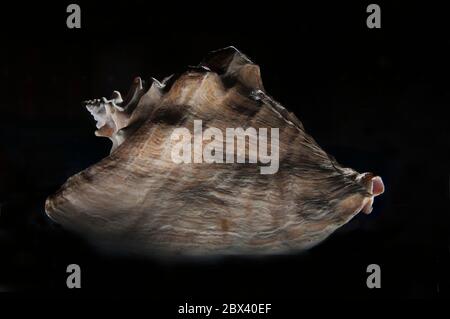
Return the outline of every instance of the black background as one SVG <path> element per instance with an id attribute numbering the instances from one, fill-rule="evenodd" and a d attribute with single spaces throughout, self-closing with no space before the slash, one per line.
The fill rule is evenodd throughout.
<path id="1" fill-rule="evenodd" d="M 367 29 L 366 24 L 368 2 L 341 4 L 289 4 L 278 3 L 244 5 L 238 2 L 168 4 L 163 6 L 152 1 L 96 2 L 80 2 L 82 29 L 66 28 L 67 4 L 21 3 L 2 5 L 0 149 L 0 291 L 56 292 L 69 295 L 86 293 L 90 296 L 176 298 L 181 301 L 212 299 L 223 302 L 252 299 L 261 302 L 271 302 L 279 298 L 353 298 L 412 297 L 440 298 L 449 296 L 449 181 L 448 58 L 449 32 L 444 9 L 436 5 L 409 2 L 393 4 L 379 2 L 382 12 L 382 29 Z M 44 200 L 68 178 L 109 154 L 110 141 L 94 136 L 95 124 L 80 101 L 110 95 L 114 89 L 125 93 L 134 77 L 161 79 L 190 65 L 196 65 L 209 51 L 230 45 L 235 46 L 260 66 L 265 87 L 268 93 L 297 115 L 311 135 L 341 163 L 362 172 L 371 171 L 383 177 L 387 192 L 376 199 L 372 215 L 358 216 L 317 247 L 301 255 L 258 258 L 232 257 L 203 261 L 166 262 L 100 254 L 79 238 L 51 222 L 44 213 Z M 66 265 L 78 263 L 82 270 L 82 289 L 76 292 L 66 289 Z M 382 271 L 382 288 L 371 290 L 366 287 L 366 266 L 372 263 L 380 264 Z"/>

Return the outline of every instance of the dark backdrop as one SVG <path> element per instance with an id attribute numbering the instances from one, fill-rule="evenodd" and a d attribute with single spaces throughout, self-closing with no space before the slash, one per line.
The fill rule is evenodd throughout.
<path id="1" fill-rule="evenodd" d="M 280 3 L 244 5 L 237 2 L 179 5 L 174 2 L 163 7 L 152 1 L 95 3 L 78 1 L 82 15 L 82 28 L 70 30 L 66 28 L 66 4 L 2 4 L 0 148 L 0 290 L 66 292 L 66 265 L 77 262 L 82 268 L 82 293 L 122 296 L 176 297 L 183 301 L 217 297 L 222 302 L 248 298 L 269 303 L 276 298 L 330 297 L 449 297 L 449 180 L 448 69 L 449 38 L 443 9 L 436 4 L 381 3 L 382 29 L 368 29 L 365 23 L 367 2 L 348 4 L 287 5 Z M 265 87 L 269 94 L 295 113 L 318 143 L 341 163 L 360 171 L 372 171 L 383 177 L 387 192 L 376 199 L 373 214 L 358 216 L 320 245 L 301 255 L 266 258 L 229 258 L 199 262 L 171 263 L 100 254 L 81 239 L 51 222 L 44 213 L 44 200 L 69 177 L 108 155 L 110 141 L 94 136 L 94 122 L 80 103 L 86 99 L 110 95 L 114 89 L 125 94 L 134 76 L 162 78 L 200 61 L 209 51 L 233 44 L 260 66 Z M 366 287 L 366 266 L 372 263 L 380 264 L 382 271 L 382 289 L 370 290 Z"/>

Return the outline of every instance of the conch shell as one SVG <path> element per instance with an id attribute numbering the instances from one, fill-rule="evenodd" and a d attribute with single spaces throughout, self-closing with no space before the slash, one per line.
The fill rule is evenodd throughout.
<path id="1" fill-rule="evenodd" d="M 97 122 L 96 135 L 109 137 L 113 143 L 111 154 L 96 164 L 69 178 L 59 191 L 47 199 L 45 209 L 52 220 L 85 236 L 97 244 L 146 255 L 163 254 L 203 255 L 230 254 L 270 254 L 296 252 L 309 248 L 323 240 L 359 212 L 371 213 L 374 197 L 382 193 L 384 188 L 381 178 L 371 173 L 360 174 L 352 169 L 342 167 L 318 145 L 305 131 L 301 122 L 291 113 L 265 93 L 258 67 L 232 46 L 210 53 L 200 65 L 188 68 L 184 73 L 173 75 L 160 82 L 154 79 L 148 91 L 139 77 L 135 79 L 125 100 L 116 90 L 109 101 L 105 98 L 87 101 L 86 106 Z M 224 131 L 228 128 L 279 128 L 279 144 L 271 143 L 273 152 L 277 146 L 279 167 L 274 174 L 261 174 L 259 163 L 248 163 L 248 151 L 245 163 L 206 162 L 175 163 L 171 155 L 175 142 L 171 137 L 175 128 L 186 128 L 192 132 L 195 120 L 201 120 L 204 129 L 217 128 Z M 250 141 L 245 143 L 246 151 L 252 146 Z M 224 157 L 231 151 L 224 148 Z"/>

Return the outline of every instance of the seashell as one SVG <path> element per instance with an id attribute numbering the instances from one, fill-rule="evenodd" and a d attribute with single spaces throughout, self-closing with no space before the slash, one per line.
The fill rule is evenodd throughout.
<path id="1" fill-rule="evenodd" d="M 49 217 L 66 228 L 78 232 L 100 246 L 148 255 L 163 254 L 206 255 L 217 254 L 271 254 L 297 252 L 316 245 L 360 212 L 371 213 L 374 196 L 384 193 L 384 186 L 381 178 L 371 173 L 360 173 L 340 165 L 320 147 L 305 131 L 301 121 L 265 93 L 258 66 L 232 46 L 211 53 L 197 66 L 159 82 L 153 78 L 150 88 L 146 90 L 140 77 L 135 79 L 125 99 L 115 90 L 110 100 L 104 98 L 86 101 L 86 107 L 97 122 L 96 135 L 110 138 L 112 142 L 111 154 L 96 164 L 69 178 L 59 191 L 47 199 L 45 209 Z M 272 139 L 267 147 L 273 154 L 278 152 L 278 169 L 272 174 L 262 174 L 263 162 L 249 163 L 251 151 L 256 144 L 250 136 L 245 143 L 244 153 L 245 162 L 204 162 L 202 156 L 196 159 L 195 147 L 205 148 L 213 139 L 196 141 L 209 127 L 225 132 L 227 128 L 252 128 L 261 133 L 261 129 L 278 129 L 278 144 Z M 184 143 L 187 151 L 192 151 L 190 143 L 194 143 L 191 163 L 176 163 L 173 159 L 173 149 L 177 142 L 172 137 L 176 128 L 184 128 L 195 134 Z M 217 140 L 224 148 L 213 155 L 234 158 L 238 145 L 226 149 L 224 141 Z M 195 132 L 195 121 L 201 121 L 203 131 Z"/>

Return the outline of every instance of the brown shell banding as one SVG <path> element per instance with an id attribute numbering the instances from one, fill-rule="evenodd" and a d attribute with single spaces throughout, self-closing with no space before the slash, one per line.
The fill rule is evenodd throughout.
<path id="1" fill-rule="evenodd" d="M 113 142 L 111 154 L 98 163 L 69 179 L 57 194 L 49 197 L 46 203 L 46 212 L 53 220 L 90 238 L 96 243 L 106 241 L 140 253 L 219 254 L 233 253 L 270 254 L 302 250 L 318 243 L 349 220 L 362 209 L 369 209 L 375 195 L 371 193 L 373 176 L 360 174 L 352 169 L 342 167 L 323 150 L 305 131 L 299 119 L 265 93 L 259 67 L 234 48 L 230 47 L 212 53 L 197 66 L 171 76 L 160 82 L 154 80 L 147 91 L 139 77 L 135 80 L 127 97 L 123 101 L 118 91 L 114 92 L 112 98 L 87 101 L 86 106 L 97 121 L 97 135 L 109 137 Z M 170 136 L 174 128 L 185 127 L 192 131 L 193 120 L 202 119 L 204 128 L 213 127 L 223 130 L 229 127 L 280 128 L 279 171 L 272 175 L 260 175 L 258 166 L 253 164 L 174 164 L 170 157 L 171 142 Z"/>

